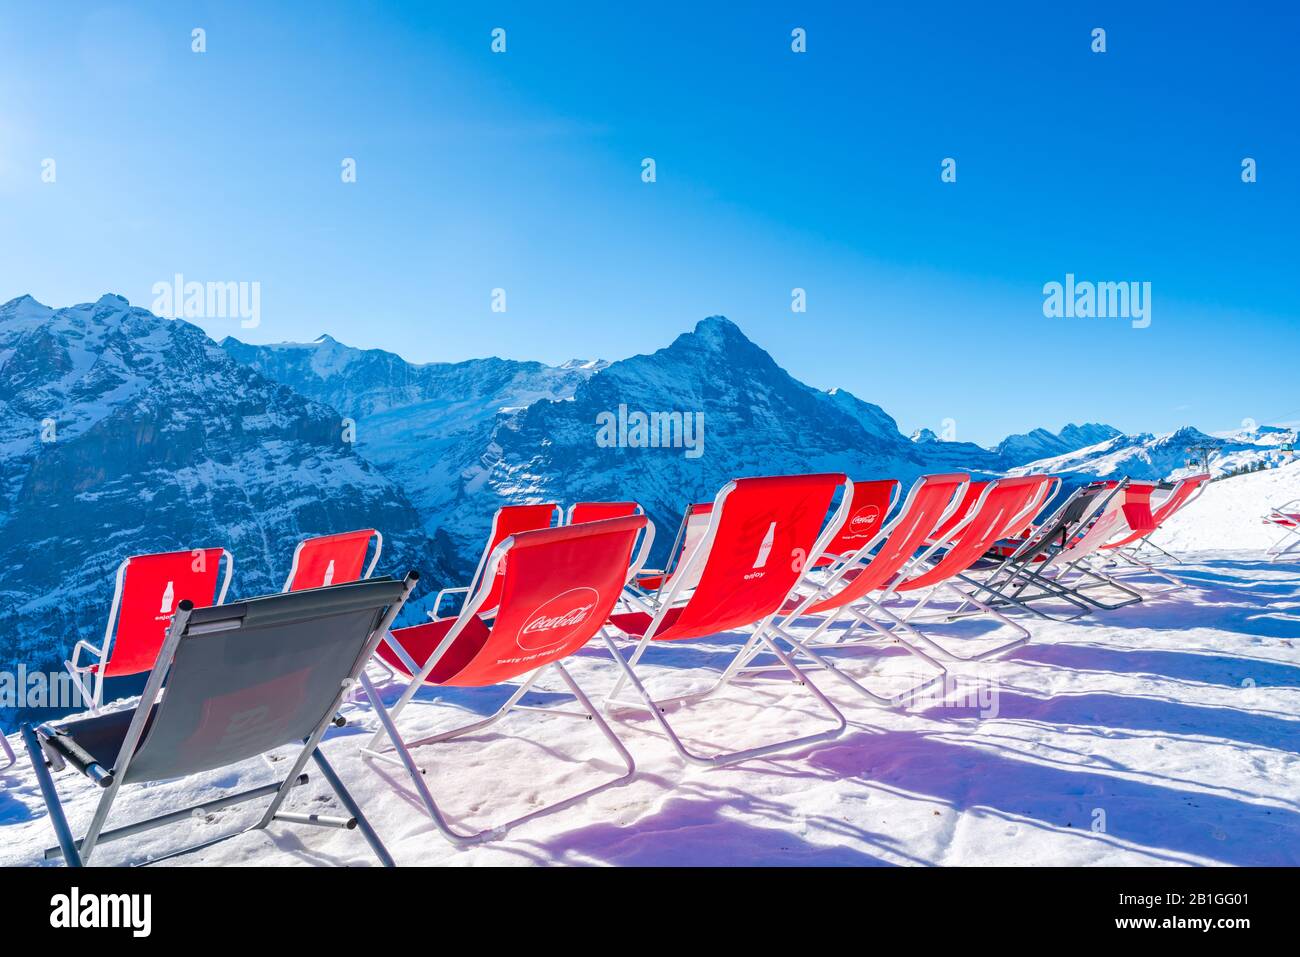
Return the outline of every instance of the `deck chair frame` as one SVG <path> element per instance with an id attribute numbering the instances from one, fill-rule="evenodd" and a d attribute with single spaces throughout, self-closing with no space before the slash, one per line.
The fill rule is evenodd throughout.
<path id="1" fill-rule="evenodd" d="M 1300 497 L 1284 503 L 1271 509 L 1263 519 L 1264 523 L 1282 529 L 1283 534 L 1265 550 L 1265 556 L 1269 562 L 1278 562 L 1298 548 L 1300 548 Z M 1292 512 L 1287 510 L 1295 510 L 1298 517 L 1292 519 Z"/>
<path id="2" fill-rule="evenodd" d="M 83 839 L 74 840 L 46 760 L 50 758 L 59 770 L 66 758 L 45 749 L 28 723 L 21 729 L 59 844 L 45 850 L 45 859 L 63 858 L 70 867 L 88 865 L 95 847 L 184 820 L 194 814 L 223 808 L 270 796 L 270 803 L 257 823 L 144 862 L 148 865 L 199 850 L 251 831 L 267 828 L 273 821 L 346 829 L 358 828 L 383 866 L 394 866 L 393 860 L 349 792 L 317 747 L 329 727 L 336 723 L 336 714 L 372 651 L 393 622 L 418 580 L 417 572 L 409 572 L 404 581 L 400 597 L 389 606 L 358 657 L 352 678 L 343 681 L 315 729 L 304 741 L 283 780 L 231 794 L 106 831 L 104 826 L 132 763 L 182 638 L 218 632 L 232 627 L 220 619 L 188 628 L 194 607 L 188 599 L 181 601 L 121 744 L 113 767 L 108 769 L 75 754 L 69 756 L 83 766 L 79 770 L 104 789 Z M 282 811 L 281 807 L 293 788 L 308 783 L 304 768 L 311 759 L 351 817 L 347 818 Z M 44 732 L 57 733 L 48 726 L 41 726 Z"/>
<path id="3" fill-rule="evenodd" d="M 441 659 L 446 655 L 469 622 L 479 615 L 497 570 L 515 542 L 511 535 L 495 547 L 487 559 L 486 572 L 474 594 L 466 601 L 457 619 L 423 666 L 418 666 L 395 639 L 385 634 L 384 643 L 403 663 L 410 676 L 407 686 L 392 707 L 385 706 L 371 679 L 362 671 L 359 679 L 381 726 L 361 749 L 364 758 L 396 764 L 406 771 L 418 798 L 438 831 L 457 847 L 467 847 L 502 838 L 513 829 L 539 817 L 563 810 L 607 790 L 625 785 L 635 776 L 636 766 L 633 757 L 575 679 L 558 659 L 521 675 L 519 684 L 495 713 L 475 722 L 411 740 L 405 739 L 395 723 Z M 515 711 L 546 714 L 592 722 L 615 751 L 624 769 L 621 774 L 580 792 L 509 821 L 468 833 L 458 830 L 445 818 L 412 754 L 412 749 L 469 735 L 493 726 Z M 581 710 L 519 703 L 547 671 L 557 674 Z M 654 539 L 654 525 L 646 520 L 633 558 L 624 577 L 624 586 L 639 572 L 649 554 Z M 381 748 L 385 737 L 392 753 Z"/>
<path id="4" fill-rule="evenodd" d="M 802 579 L 802 575 L 773 611 L 745 629 L 751 635 L 717 679 L 702 690 L 656 700 L 646 688 L 636 669 L 670 609 L 688 589 L 683 583 L 695 580 L 694 571 L 703 571 L 723 517 L 727 499 L 737 486 L 735 480 L 722 487 L 712 505 L 708 527 L 689 555 L 683 555 L 661 601 L 653 605 L 628 592 L 627 602 L 651 617 L 651 624 L 637 640 L 631 656 L 625 657 L 606 627 L 600 632 L 610 654 L 622 672 L 604 702 L 605 711 L 615 717 L 631 712 L 648 713 L 657 723 L 676 752 L 689 763 L 705 767 L 725 766 L 838 737 L 847 728 L 847 720 L 833 702 L 803 673 L 791 657 L 777 644 L 771 624 Z M 833 721 L 833 726 L 821 731 L 784 739 L 768 744 L 707 755 L 695 753 L 685 744 L 667 717 L 668 711 L 712 697 L 742 677 L 742 667 L 755 656 L 760 648 L 773 654 L 796 683 L 807 690 Z M 825 522 L 805 560 L 803 576 L 815 565 L 848 516 L 852 499 L 852 481 L 845 478 L 842 484 L 842 499 L 829 520 Z M 636 692 L 640 702 L 619 698 L 627 685 Z"/>

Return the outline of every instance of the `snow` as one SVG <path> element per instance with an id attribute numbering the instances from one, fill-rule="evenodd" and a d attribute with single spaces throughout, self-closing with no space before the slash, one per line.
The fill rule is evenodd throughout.
<path id="1" fill-rule="evenodd" d="M 1300 563 L 1263 563 L 1259 519 L 1270 503 L 1300 496 L 1300 466 L 1213 482 L 1162 534 L 1162 546 L 1193 552 L 1174 570 L 1191 588 L 1073 622 L 1028 621 L 1034 641 L 996 661 L 951 665 L 954 681 L 943 697 L 900 712 L 852 700 L 823 674 L 812 677 L 842 707 L 851 724 L 841 738 L 734 767 L 704 770 L 680 762 L 649 720 L 632 715 L 614 723 L 640 767 L 635 781 L 526 824 L 498 842 L 463 851 L 451 847 L 425 819 L 401 770 L 361 759 L 357 747 L 377 724 L 364 702 L 346 706 L 349 726 L 329 734 L 323 747 L 400 864 L 1056 864 L 1300 865 Z M 521 712 L 474 736 L 414 750 L 448 818 L 464 829 L 519 816 L 617 774 L 613 755 L 592 725 Z M 752 745 L 826 726 L 809 693 L 788 681 L 764 680 L 731 688 L 708 703 L 673 715 L 687 741 L 700 747 Z M 374 862 L 358 833 L 279 824 L 167 862 L 173 866 L 370 864 Z M 30 766 L 15 735 L 18 764 L 0 771 L 0 865 L 34 865 L 53 838 Z M 182 782 L 126 788 L 118 805 L 119 823 L 269 780 L 265 764 L 257 760 Z M 718 672 L 741 637 L 727 634 L 705 642 L 672 643 L 647 655 L 651 688 L 661 696 L 696 688 Z M 504 697 L 502 689 L 424 689 L 400 722 L 410 738 L 490 714 Z M 100 863 L 127 863 L 252 822 L 259 808 L 244 806 L 193 819 L 133 842 L 104 845 Z M 848 664 L 849 672 L 883 688 L 914 675 L 911 657 L 887 648 Z M 570 671 L 595 697 L 610 687 L 615 669 L 594 644 L 570 660 Z M 56 776 L 75 830 L 86 826 L 97 792 L 71 771 Z M 336 804 L 316 775 L 289 805 L 323 810 Z M 989 635 L 974 619 L 944 631 L 977 642 Z M 549 680 L 526 703 L 559 702 L 558 686 Z M 383 693 L 390 704 L 400 689 L 388 684 Z"/>
<path id="2" fill-rule="evenodd" d="M 1152 538 L 1153 543 L 1176 553 L 1228 547 L 1257 553 L 1261 552 L 1281 536 L 1276 526 L 1266 524 L 1261 520 L 1270 509 L 1300 497 L 1300 461 L 1288 461 L 1287 465 L 1212 482 L 1206 485 L 1202 494 L 1186 508 L 1173 516 Z"/>

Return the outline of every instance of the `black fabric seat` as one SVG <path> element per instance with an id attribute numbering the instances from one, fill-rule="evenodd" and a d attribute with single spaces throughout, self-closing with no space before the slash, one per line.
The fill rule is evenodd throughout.
<path id="1" fill-rule="evenodd" d="M 64 722 L 58 726 L 41 727 L 39 737 L 45 751 L 71 764 L 83 773 L 95 778 L 103 787 L 112 782 L 111 770 L 115 765 L 130 724 L 136 712 L 135 707 Z M 158 709 L 156 705 L 152 708 L 145 726 L 145 736 L 151 728 Z M 99 774 L 91 774 L 92 765 L 98 765 Z"/>

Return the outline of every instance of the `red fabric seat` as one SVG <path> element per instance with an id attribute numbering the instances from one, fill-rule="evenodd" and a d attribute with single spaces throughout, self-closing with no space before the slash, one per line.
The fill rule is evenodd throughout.
<path id="1" fill-rule="evenodd" d="M 392 631 L 386 641 L 396 641 L 422 671 L 439 648 L 443 650 L 424 682 L 450 686 L 483 686 L 501 683 L 573 654 L 601 628 L 618 599 L 628 576 L 632 547 L 649 520 L 641 515 L 517 533 L 488 563 L 486 573 L 495 575 L 491 584 L 481 586 L 456 619 L 446 619 Z M 489 626 L 477 613 L 492 599 L 489 595 L 500 595 L 496 616 Z M 406 674 L 411 673 L 391 648 L 381 646 L 380 658 Z"/>

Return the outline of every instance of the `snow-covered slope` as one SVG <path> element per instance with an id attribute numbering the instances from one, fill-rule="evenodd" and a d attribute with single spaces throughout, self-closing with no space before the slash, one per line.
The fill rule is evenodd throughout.
<path id="1" fill-rule="evenodd" d="M 1276 527 L 1263 523 L 1262 518 L 1270 509 L 1300 498 L 1300 462 L 1289 462 L 1284 465 L 1263 471 L 1233 476 L 1209 483 L 1198 497 L 1152 536 L 1152 542 L 1177 553 L 1185 551 L 1238 550 L 1261 552 L 1281 536 Z"/>
<path id="2" fill-rule="evenodd" d="M 342 441 L 341 415 L 236 363 L 200 330 L 189 323 L 158 318 L 114 295 L 93 303 L 54 311 L 25 296 L 0 306 L 0 530 L 6 544 L 0 567 L 0 668 L 18 662 L 55 669 L 77 639 L 99 639 L 103 633 L 116 565 L 129 554 L 223 544 L 237 557 L 231 597 L 279 590 L 295 544 L 306 535 L 374 526 L 386 534 L 386 567 L 436 567 L 428 553 L 419 517 L 401 488 Z"/>

